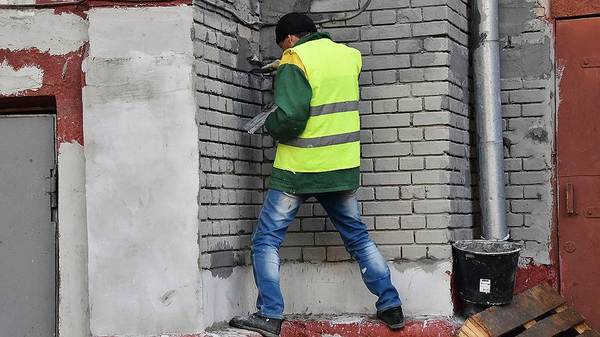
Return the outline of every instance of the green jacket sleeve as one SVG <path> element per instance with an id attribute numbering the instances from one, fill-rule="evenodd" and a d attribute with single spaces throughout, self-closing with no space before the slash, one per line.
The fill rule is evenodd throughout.
<path id="1" fill-rule="evenodd" d="M 270 135 L 276 140 L 282 142 L 290 140 L 295 138 L 302 133 L 309 117 L 310 109 L 310 103 L 312 96 L 312 90 L 302 70 L 297 66 L 293 64 L 284 64 L 279 66 L 275 80 L 275 85 L 274 102 L 279 108 L 274 112 L 270 114 L 266 121 L 265 126 Z"/>

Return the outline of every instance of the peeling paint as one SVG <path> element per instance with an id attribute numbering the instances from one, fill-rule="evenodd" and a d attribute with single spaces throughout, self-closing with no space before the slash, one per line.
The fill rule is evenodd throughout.
<path id="1" fill-rule="evenodd" d="M 35 91 L 41 88 L 43 83 L 43 70 L 34 65 L 24 66 L 18 69 L 11 67 L 5 59 L 0 65 L 0 95 L 15 95 L 27 90 Z"/>
<path id="2" fill-rule="evenodd" d="M 525 138 L 526 138 L 542 143 L 547 143 L 548 141 L 548 131 L 540 127 L 530 128 L 529 130 L 525 136 Z"/>
<path id="3" fill-rule="evenodd" d="M 43 10 L 4 10 L 0 11 L 0 46 L 11 51 L 36 49 L 41 53 L 47 52 L 51 55 L 63 55 L 77 50 L 82 47 L 87 40 L 87 22 L 81 17 L 75 14 L 69 13 L 63 13 L 57 16 L 52 9 L 47 9 Z"/>

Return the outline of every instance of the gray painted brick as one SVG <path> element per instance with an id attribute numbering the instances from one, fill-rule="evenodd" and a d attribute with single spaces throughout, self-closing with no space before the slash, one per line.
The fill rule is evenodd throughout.
<path id="1" fill-rule="evenodd" d="M 433 259 L 448 259 L 452 257 L 452 249 L 450 245 L 433 245 L 428 247 L 428 258 Z"/>
<path id="2" fill-rule="evenodd" d="M 335 245 L 343 245 L 343 242 L 339 233 L 337 232 L 321 232 L 315 234 L 315 244 L 318 245 L 324 245 L 328 246 Z"/>
<path id="3" fill-rule="evenodd" d="M 398 129 L 398 138 L 402 141 L 418 141 L 423 139 L 423 129 L 419 128 L 402 128 Z"/>
<path id="4" fill-rule="evenodd" d="M 426 224 L 427 228 L 445 228 L 452 227 L 452 218 L 457 216 L 452 216 L 445 214 L 433 214 L 431 215 L 427 215 L 426 218 Z"/>
<path id="5" fill-rule="evenodd" d="M 411 185 L 413 186 L 402 186 L 401 189 L 401 199 L 425 199 L 425 194 L 426 194 L 424 186 L 417 186 Z"/>
<path id="6" fill-rule="evenodd" d="M 386 260 L 397 260 L 401 258 L 401 247 L 392 245 L 380 245 L 378 247 L 381 253 Z"/>
<path id="7" fill-rule="evenodd" d="M 440 125 L 446 125 L 450 123 L 451 118 L 451 114 L 447 112 L 424 112 L 422 113 L 417 113 L 413 114 L 413 125 L 417 126 Z"/>
<path id="8" fill-rule="evenodd" d="M 395 200 L 399 199 L 399 195 L 400 195 L 399 191 L 400 189 L 398 187 L 394 186 L 386 186 L 384 187 L 376 187 L 375 190 L 376 199 L 379 200 Z"/>
<path id="9" fill-rule="evenodd" d="M 374 165 L 375 171 L 397 171 L 398 169 L 398 158 L 379 158 L 374 160 Z"/>
<path id="10" fill-rule="evenodd" d="M 310 11 L 314 13 L 321 12 L 351 11 L 355 10 L 359 8 L 359 0 L 313 0 L 310 7 Z"/>
<path id="11" fill-rule="evenodd" d="M 551 113 L 551 108 L 548 103 L 540 103 L 536 104 L 526 104 L 522 105 L 522 112 L 523 116 L 528 117 L 532 117 L 543 116 L 547 115 Z"/>
<path id="12" fill-rule="evenodd" d="M 407 201 L 378 201 L 374 202 L 363 202 L 363 214 L 368 215 L 385 215 L 406 214 L 410 214 L 412 211 L 411 207 L 411 203 Z"/>
<path id="13" fill-rule="evenodd" d="M 399 217 L 397 216 L 381 216 L 376 218 L 375 223 L 375 227 L 377 230 L 394 229 L 398 229 L 400 228 L 399 221 Z"/>
<path id="14" fill-rule="evenodd" d="M 398 133 L 396 129 L 376 129 L 372 131 L 373 133 L 373 141 L 376 142 L 394 142 L 398 140 Z"/>
<path id="15" fill-rule="evenodd" d="M 547 174 L 544 172 L 514 172 L 510 174 L 510 183 L 513 184 L 527 185 L 536 184 L 541 184 L 547 182 Z"/>
<path id="16" fill-rule="evenodd" d="M 396 52 L 397 48 L 396 41 L 392 41 L 387 40 L 383 41 L 373 41 L 371 44 L 371 49 L 373 53 L 377 55 L 382 54 L 392 54 Z"/>
<path id="17" fill-rule="evenodd" d="M 443 154 L 447 152 L 449 147 L 449 142 L 445 141 L 429 141 L 427 142 L 423 142 L 413 143 L 413 153 L 419 155 L 428 155 Z"/>
<path id="18" fill-rule="evenodd" d="M 397 52 L 402 54 L 407 53 L 412 53 L 419 52 L 423 49 L 423 44 L 422 40 L 418 39 L 402 39 L 397 41 Z"/>
<path id="19" fill-rule="evenodd" d="M 402 229 L 422 229 L 426 227 L 426 220 L 425 216 L 421 215 L 410 215 L 406 216 L 402 216 L 400 221 L 400 225 Z"/>
<path id="20" fill-rule="evenodd" d="M 326 260 L 326 248 L 324 247 L 305 247 L 303 248 L 302 249 L 302 257 L 303 261 L 310 262 L 321 262 Z"/>
<path id="21" fill-rule="evenodd" d="M 448 67 L 435 67 L 433 68 L 425 68 L 424 71 L 424 76 L 425 80 L 430 81 L 445 81 L 449 79 L 450 75 L 450 71 Z"/>
<path id="22" fill-rule="evenodd" d="M 380 113 L 397 112 L 398 108 L 398 100 L 396 99 L 388 99 L 384 100 L 381 100 L 373 101 L 372 105 L 373 113 Z"/>
<path id="23" fill-rule="evenodd" d="M 410 85 L 398 84 L 396 85 L 383 85 L 372 87 L 361 88 L 361 97 L 364 99 L 376 99 L 395 98 L 406 97 L 410 95 Z"/>
<path id="24" fill-rule="evenodd" d="M 534 213 L 546 212 L 548 211 L 548 207 L 545 201 L 541 200 L 533 199 L 526 199 L 524 200 L 511 200 L 510 203 L 511 206 L 510 209 L 513 213 Z"/>
<path id="25" fill-rule="evenodd" d="M 412 245 L 408 246 L 402 246 L 402 258 L 408 260 L 417 260 L 422 259 L 427 257 L 427 248 L 426 246 L 416 245 Z"/>
<path id="26" fill-rule="evenodd" d="M 410 55 L 377 55 L 375 56 L 367 56 L 363 57 L 363 71 L 374 70 L 391 69 L 406 68 L 410 67 Z"/>
<path id="27" fill-rule="evenodd" d="M 549 99 L 548 91 L 541 89 L 530 89 L 526 90 L 511 91 L 509 94 L 509 99 L 511 103 L 532 103 L 543 102 Z"/>
<path id="28" fill-rule="evenodd" d="M 447 20 L 449 16 L 449 9 L 445 4 L 444 6 L 440 6 L 428 7 L 423 8 L 423 19 L 424 21 Z"/>
<path id="29" fill-rule="evenodd" d="M 313 233 L 288 233 L 283 243 L 283 246 L 310 246 L 314 245 L 315 241 L 315 238 Z"/>
<path id="30" fill-rule="evenodd" d="M 376 84 L 388 84 L 395 83 L 397 79 L 397 75 L 395 70 L 384 70 L 382 71 L 375 71 L 371 74 L 373 74 L 373 83 Z"/>
<path id="31" fill-rule="evenodd" d="M 522 79 L 518 78 L 504 78 L 502 79 L 501 80 L 501 89 L 504 90 L 510 90 L 519 89 L 523 87 Z"/>
<path id="32" fill-rule="evenodd" d="M 422 67 L 443 66 L 450 66 L 450 58 L 448 53 L 444 52 L 426 52 L 428 53 L 411 54 L 411 65 L 415 67 Z"/>
<path id="33" fill-rule="evenodd" d="M 422 111 L 423 105 L 422 99 L 420 98 L 403 98 L 398 100 L 398 112 L 403 112 Z"/>
<path id="34" fill-rule="evenodd" d="M 371 186 L 374 185 L 380 186 L 391 185 L 407 185 L 411 183 L 411 178 L 410 173 L 404 172 L 399 172 L 389 173 L 380 172 L 376 173 L 364 173 L 362 176 L 362 181 L 363 185 Z"/>
<path id="35" fill-rule="evenodd" d="M 362 127 L 367 128 L 380 128 L 401 127 L 410 126 L 410 115 L 406 114 L 395 114 L 393 115 L 389 114 L 381 115 L 370 115 L 361 117 L 361 123 Z M 410 150 L 406 151 L 402 150 L 401 153 L 407 154 Z"/>
<path id="36" fill-rule="evenodd" d="M 420 170 L 424 168 L 424 162 L 423 158 L 416 158 L 407 157 L 403 158 L 399 158 L 399 169 L 402 170 Z M 413 183 L 415 183 L 414 180 Z"/>
<path id="37" fill-rule="evenodd" d="M 413 97 L 414 96 L 428 96 L 445 95 L 449 94 L 449 84 L 446 82 L 428 82 L 426 83 L 411 83 Z"/>
<path id="38" fill-rule="evenodd" d="M 407 8 L 405 9 L 400 9 L 398 12 L 398 22 L 403 23 L 408 23 L 419 22 L 423 20 L 423 17 L 422 12 L 420 8 Z"/>
<path id="39" fill-rule="evenodd" d="M 523 161 L 523 169 L 527 171 L 540 170 L 544 170 L 548 168 L 549 168 L 549 166 L 545 159 L 541 158 L 524 158 Z"/>
<path id="40" fill-rule="evenodd" d="M 424 81 L 424 70 L 422 69 L 402 69 L 398 70 L 398 77 L 399 81 L 403 83 L 412 82 L 420 82 Z"/>
<path id="41" fill-rule="evenodd" d="M 373 0 L 370 5 L 369 9 L 373 10 L 376 9 L 393 9 L 400 8 L 409 7 L 409 0 Z"/>
<path id="42" fill-rule="evenodd" d="M 415 242 L 414 235 L 413 231 L 379 231 L 375 232 L 371 232 L 370 235 L 373 240 L 374 240 L 376 244 L 407 244 Z"/>
<path id="43" fill-rule="evenodd" d="M 324 230 L 325 226 L 325 219 L 323 218 L 302 218 L 300 222 L 302 230 L 305 231 L 320 231 Z"/>
<path id="44" fill-rule="evenodd" d="M 530 198 L 534 199 L 543 200 L 548 190 L 548 187 L 543 185 L 538 185 L 536 186 L 524 186 L 524 198 Z"/>
<path id="45" fill-rule="evenodd" d="M 422 214 L 439 213 L 452 212 L 452 205 L 450 200 L 416 200 L 413 204 L 414 209 L 415 213 Z"/>
<path id="46" fill-rule="evenodd" d="M 401 143 L 379 143 L 377 144 L 366 144 L 362 145 L 362 149 L 363 157 L 382 157 L 399 156 L 406 155 L 410 153 L 410 145 Z"/>
<path id="47" fill-rule="evenodd" d="M 350 28 L 346 27 L 344 28 L 328 28 L 327 30 L 335 41 L 344 42 L 348 42 L 355 41 L 359 40 L 359 29 L 357 28 Z"/>
<path id="48" fill-rule="evenodd" d="M 335 262 L 351 260 L 351 258 L 349 254 L 344 247 L 327 247 L 326 253 L 327 255 L 327 261 Z"/>
<path id="49" fill-rule="evenodd" d="M 447 38 L 429 37 L 424 39 L 424 49 L 427 51 L 448 51 L 450 50 L 449 45 L 449 41 Z"/>
<path id="50" fill-rule="evenodd" d="M 427 36 L 448 34 L 449 28 L 449 24 L 445 21 L 432 21 L 430 22 L 414 23 L 412 29 L 412 36 Z"/>
<path id="51" fill-rule="evenodd" d="M 376 40 L 397 39 L 409 37 L 411 36 L 411 29 L 410 24 L 395 24 L 397 25 L 384 26 L 362 27 L 360 32 L 360 36 L 362 40 Z"/>
<path id="52" fill-rule="evenodd" d="M 425 104 L 425 110 L 438 110 L 447 109 L 448 107 L 448 98 L 444 96 L 439 96 L 435 97 L 426 97 L 424 98 Z"/>
<path id="53" fill-rule="evenodd" d="M 396 12 L 395 10 L 376 10 L 371 12 L 372 22 L 373 25 L 381 25 L 392 24 L 396 23 L 397 19 Z"/>
<path id="54" fill-rule="evenodd" d="M 443 5 L 447 4 L 447 0 L 411 0 L 411 7 L 419 7 L 432 6 Z"/>
<path id="55" fill-rule="evenodd" d="M 438 229 L 440 230 L 423 230 L 415 232 L 415 243 L 447 243 L 449 239 L 448 230 Z"/>

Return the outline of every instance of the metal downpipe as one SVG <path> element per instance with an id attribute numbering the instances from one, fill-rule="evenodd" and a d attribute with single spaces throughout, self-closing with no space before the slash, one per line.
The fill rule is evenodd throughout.
<path id="1" fill-rule="evenodd" d="M 479 184 L 482 230 L 483 238 L 490 240 L 506 240 L 509 236 L 506 220 L 505 182 L 503 164 L 503 139 L 502 134 L 503 124 L 501 112 L 500 83 L 499 39 L 498 24 L 498 0 L 473 0 L 472 5 L 473 39 L 473 62 L 475 102 L 475 110 L 477 129 L 479 172 Z"/>

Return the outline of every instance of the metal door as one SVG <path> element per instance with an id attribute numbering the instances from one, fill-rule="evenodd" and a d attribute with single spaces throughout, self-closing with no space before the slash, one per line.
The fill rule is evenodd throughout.
<path id="1" fill-rule="evenodd" d="M 55 185 L 53 180 L 55 164 L 54 131 L 54 116 L 0 116 L 0 336 L 46 337 L 55 335 L 55 230 L 52 219 L 52 195 Z"/>
<path id="2" fill-rule="evenodd" d="M 558 74 L 563 74 L 559 78 L 560 93 L 558 109 L 557 157 L 558 161 L 558 229 L 561 293 L 574 308 L 583 314 L 596 329 L 600 329 L 600 18 L 587 18 L 561 21 L 556 22 L 557 31 L 556 48 Z"/>

